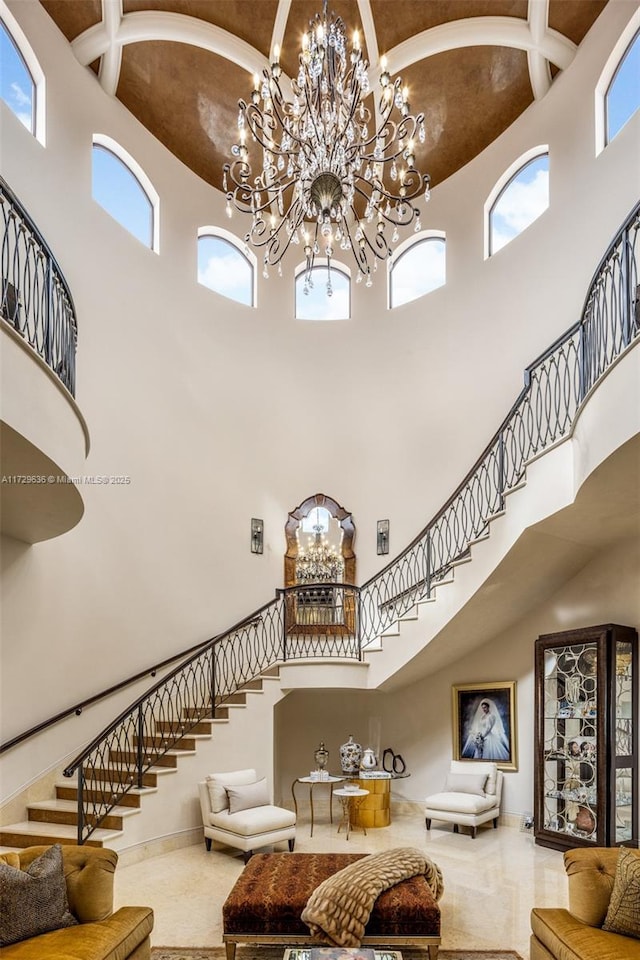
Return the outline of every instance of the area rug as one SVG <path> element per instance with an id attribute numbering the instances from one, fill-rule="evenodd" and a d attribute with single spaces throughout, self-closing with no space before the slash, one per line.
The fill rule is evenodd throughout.
<path id="1" fill-rule="evenodd" d="M 151 954 L 152 960 L 226 960 L 225 947 L 196 948 L 162 947 L 152 947 Z M 512 950 L 452 950 L 440 949 L 438 955 L 438 960 L 523 960 L 520 954 Z M 237 946 L 236 951 L 236 960 L 282 960 L 284 949 L 276 947 L 259 947 Z M 411 949 L 401 951 L 403 960 L 424 960 L 427 955 L 426 951 Z"/>

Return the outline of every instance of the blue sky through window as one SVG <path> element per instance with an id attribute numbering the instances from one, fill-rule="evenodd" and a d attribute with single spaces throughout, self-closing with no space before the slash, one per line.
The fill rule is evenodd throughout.
<path id="1" fill-rule="evenodd" d="M 635 36 L 624 55 L 613 78 L 606 95 L 607 138 L 607 142 L 611 141 L 626 123 L 640 107 L 640 31 Z"/>
<path id="2" fill-rule="evenodd" d="M 153 248 L 153 205 L 136 177 L 121 159 L 109 150 L 99 145 L 93 145 L 93 153 L 92 194 L 94 199 L 116 220 L 147 247 Z"/>
<path id="3" fill-rule="evenodd" d="M 0 20 L 0 95 L 10 109 L 31 133 L 35 133 L 34 118 L 35 87 L 31 75 L 4 24 Z"/>
<path id="4" fill-rule="evenodd" d="M 517 236 L 546 210 L 549 204 L 549 160 L 548 153 L 535 158 L 524 165 L 510 180 L 498 197 L 489 214 L 490 245 L 489 250 L 490 255 L 495 253 Z"/>
<path id="5" fill-rule="evenodd" d="M 327 265 L 322 265 L 313 267 L 312 274 L 312 280 L 313 284 L 306 295 L 304 291 L 306 270 L 301 271 L 296 278 L 295 289 L 295 314 L 297 319 L 304 320 L 339 320 L 350 319 L 350 278 L 333 264 L 331 270 L 331 283 L 333 291 L 330 297 L 327 293 Z"/>
<path id="6" fill-rule="evenodd" d="M 253 306 L 253 267 L 249 260 L 230 242 L 220 237 L 207 235 L 198 238 L 198 282 L 218 293 L 245 305 Z"/>
<path id="7" fill-rule="evenodd" d="M 393 264 L 390 276 L 390 306 L 393 308 L 412 301 L 444 285 L 446 281 L 446 247 L 445 240 L 440 238 L 423 238 L 404 251 Z"/>

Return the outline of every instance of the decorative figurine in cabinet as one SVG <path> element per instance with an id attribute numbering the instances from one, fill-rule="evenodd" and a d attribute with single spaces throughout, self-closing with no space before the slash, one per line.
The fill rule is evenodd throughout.
<path id="1" fill-rule="evenodd" d="M 611 846 L 637 841 L 639 835 L 637 786 L 638 780 L 638 634 L 634 628 L 610 624 L 539 636 L 536 642 L 535 668 L 536 676 L 535 821 L 536 843 L 557 849 L 566 849 L 577 846 Z"/>

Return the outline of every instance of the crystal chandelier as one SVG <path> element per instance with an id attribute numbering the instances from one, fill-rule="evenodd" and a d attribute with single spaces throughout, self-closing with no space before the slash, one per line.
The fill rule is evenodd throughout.
<path id="1" fill-rule="evenodd" d="M 263 250 L 263 276 L 269 277 L 269 266 L 276 265 L 282 276 L 281 260 L 291 244 L 303 244 L 306 263 L 304 282 L 305 293 L 312 284 L 312 272 L 316 257 L 326 258 L 328 271 L 327 292 L 331 296 L 331 262 L 336 248 L 353 253 L 358 269 L 356 280 L 370 286 L 379 261 L 389 258 L 401 228 L 415 222 L 416 233 L 421 229 L 419 209 L 413 204 L 424 188 L 425 201 L 429 199 L 429 178 L 415 169 L 415 142 L 425 140 L 424 114 L 411 115 L 407 88 L 402 89 L 399 76 L 392 82 L 382 57 L 378 108 L 364 106 L 370 91 L 367 60 L 363 58 L 357 30 L 349 53 L 342 18 L 327 14 L 327 0 L 323 1 L 323 14 L 317 13 L 303 37 L 297 78 L 291 80 L 292 98 L 287 100 L 281 88 L 282 74 L 277 46 L 271 67 L 255 78 L 250 104 L 239 99 L 238 130 L 239 142 L 232 147 L 233 162 L 224 165 L 223 187 L 227 197 L 227 215 L 232 216 L 233 207 L 251 216 L 251 227 L 244 240 Z M 262 168 L 254 176 L 253 166 L 260 149 Z"/>
<path id="2" fill-rule="evenodd" d="M 321 583 L 333 583 L 342 582 L 344 575 L 344 562 L 341 556 L 334 548 L 329 545 L 327 540 L 322 534 L 322 526 L 317 524 L 313 528 L 315 536 L 306 553 L 300 555 L 296 561 L 296 582 L 300 584 Z"/>

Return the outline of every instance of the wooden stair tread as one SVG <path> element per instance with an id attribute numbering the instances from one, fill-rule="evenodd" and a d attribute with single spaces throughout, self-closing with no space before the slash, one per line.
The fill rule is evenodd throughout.
<path id="1" fill-rule="evenodd" d="M 0 841 L 4 844 L 10 842 L 15 846 L 21 847 L 45 844 L 62 843 L 62 844 L 77 843 L 77 829 L 74 825 L 59 824 L 37 823 L 33 821 L 24 821 L 19 823 L 9 824 L 0 828 Z M 107 830 L 97 828 L 86 842 L 93 846 L 102 846 L 121 836 L 123 831 Z"/>
<path id="2" fill-rule="evenodd" d="M 50 799 L 41 801 L 31 802 L 26 805 L 28 810 L 32 809 L 67 812 L 77 812 L 77 803 L 71 800 L 57 799 Z M 134 815 L 140 813 L 140 808 L 128 807 L 118 805 L 109 809 L 109 816 L 116 816 L 125 817 Z"/>

